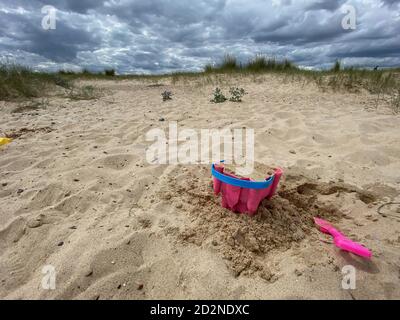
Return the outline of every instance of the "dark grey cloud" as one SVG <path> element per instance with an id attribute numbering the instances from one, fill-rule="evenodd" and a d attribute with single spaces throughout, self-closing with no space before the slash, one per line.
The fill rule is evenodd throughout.
<path id="1" fill-rule="evenodd" d="M 308 5 L 305 9 L 308 10 L 321 10 L 334 11 L 338 9 L 345 1 L 343 0 L 317 0 Z"/>
<path id="2" fill-rule="evenodd" d="M 36 0 L 29 1 L 14 0 L 0 0 L 0 57 L 40 69 L 55 70 L 62 68 L 86 68 L 97 70 L 109 67 L 116 68 L 121 73 L 137 72 L 158 73 L 182 70 L 199 70 L 207 63 L 216 62 L 227 53 L 235 54 L 240 60 L 246 60 L 258 53 L 279 58 L 288 58 L 303 66 L 320 68 L 329 67 L 335 59 L 341 59 L 345 64 L 394 66 L 400 64 L 400 19 L 399 0 L 303 0 L 299 1 L 283 0 L 199 0 L 195 1 L 177 0 Z M 56 30 L 43 30 L 41 23 L 43 16 L 40 9 L 45 5 L 53 5 L 57 10 L 57 21 Z M 342 20 L 347 13 L 343 10 L 347 4 L 356 8 L 357 30 L 343 30 Z"/>
<path id="3" fill-rule="evenodd" d="M 386 5 L 391 6 L 395 6 L 400 4 L 400 0 L 383 0 L 383 3 Z"/>
<path id="4" fill-rule="evenodd" d="M 86 13 L 91 9 L 98 9 L 102 7 L 103 7 L 105 1 L 101 0 L 39 0 L 41 1 L 36 1 L 41 4 L 41 6 L 47 5 L 51 5 L 59 9 L 64 10 L 68 10 L 79 13 Z"/>
<path id="5" fill-rule="evenodd" d="M 56 30 L 48 31 L 43 29 L 41 23 L 42 16 L 37 14 L 31 14 L 28 20 L 25 14 L 14 12 L 0 12 L 0 38 L 9 38 L 13 40 L 8 43 L 4 43 L 0 40 L 0 47 L 11 49 L 18 49 L 39 55 L 45 58 L 53 60 L 56 62 L 66 62 L 71 61 L 76 58 L 79 51 L 95 49 L 102 42 L 98 35 L 68 23 L 68 21 L 58 21 Z"/>
<path id="6" fill-rule="evenodd" d="M 261 30 L 253 35 L 253 39 L 257 42 L 262 42 L 267 41 L 285 45 L 285 44 L 304 45 L 302 44 L 324 42 L 337 38 L 339 38 L 343 35 L 348 33 L 348 31 L 343 29 L 341 23 L 343 16 L 338 14 L 333 15 L 328 17 L 325 21 L 321 21 L 320 14 L 313 12 L 309 12 L 306 16 L 296 20 L 293 19 L 280 27 L 272 30 Z"/>
<path id="7" fill-rule="evenodd" d="M 369 57 L 367 58 L 386 58 L 391 57 L 395 58 L 399 56 L 400 48 L 400 43 L 398 39 L 394 41 L 393 40 L 385 41 L 379 41 L 379 45 L 377 46 L 371 43 L 367 44 L 352 46 L 347 46 L 343 45 L 334 49 L 330 54 L 331 57 L 345 58 L 347 57 L 352 58 L 356 57 L 361 58 Z"/>

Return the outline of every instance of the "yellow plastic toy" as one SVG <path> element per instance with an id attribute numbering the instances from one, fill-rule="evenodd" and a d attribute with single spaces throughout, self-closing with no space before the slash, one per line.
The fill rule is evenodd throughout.
<path id="1" fill-rule="evenodd" d="M 11 138 L 0 138 L 0 146 L 3 145 L 10 143 L 12 140 Z"/>

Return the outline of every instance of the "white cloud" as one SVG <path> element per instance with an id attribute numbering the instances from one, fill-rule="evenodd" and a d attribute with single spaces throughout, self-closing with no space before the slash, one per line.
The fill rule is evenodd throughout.
<path id="1" fill-rule="evenodd" d="M 245 60 L 259 53 L 280 58 L 287 57 L 303 67 L 328 67 L 335 59 L 341 59 L 347 64 L 370 66 L 376 65 L 393 66 L 399 64 L 400 38 L 399 0 L 300 0 L 296 1 L 284 0 L 201 0 L 189 2 L 185 0 L 110 0 L 106 1 L 92 0 L 69 1 L 37 0 L 31 1 L 1 0 L 3 4 L 0 10 L 0 52 L 16 60 L 40 69 L 73 68 L 83 67 L 98 70 L 108 67 L 115 67 L 120 73 L 133 72 L 160 73 L 180 70 L 199 71 L 206 62 L 217 62 L 225 53 L 232 53 Z M 356 6 L 358 26 L 355 31 L 344 31 L 341 26 L 342 13 L 340 7 L 348 2 Z M 46 32 L 41 29 L 41 8 L 45 3 L 57 7 L 57 29 Z"/>

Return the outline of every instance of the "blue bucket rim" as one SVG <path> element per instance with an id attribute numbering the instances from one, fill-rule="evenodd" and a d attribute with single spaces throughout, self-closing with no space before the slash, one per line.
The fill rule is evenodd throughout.
<path id="1" fill-rule="evenodd" d="M 212 166 L 211 171 L 213 177 L 222 182 L 233 186 L 249 189 L 258 189 L 256 190 L 266 189 L 270 187 L 274 181 L 275 175 L 273 175 L 269 178 L 264 181 L 252 181 L 244 180 L 237 178 L 231 177 L 219 172 L 215 169 L 215 165 L 213 162 Z M 223 161 L 220 162 L 223 163 Z"/>

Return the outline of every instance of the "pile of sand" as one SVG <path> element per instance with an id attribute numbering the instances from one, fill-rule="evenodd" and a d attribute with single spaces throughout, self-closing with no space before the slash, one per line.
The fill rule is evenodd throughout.
<path id="1" fill-rule="evenodd" d="M 178 210 L 183 208 L 184 214 L 188 215 L 193 223 L 178 234 L 178 240 L 183 243 L 191 243 L 201 246 L 205 243 L 211 243 L 223 257 L 235 276 L 244 275 L 259 275 L 267 281 L 275 281 L 276 277 L 266 264 L 262 261 L 266 255 L 276 249 L 287 250 L 295 243 L 299 243 L 311 234 L 317 232 L 312 217 L 321 217 L 336 223 L 342 216 L 338 206 L 323 199 L 319 196 L 332 197 L 339 197 L 341 193 L 355 193 L 359 199 L 366 203 L 370 203 L 376 200 L 373 194 L 342 183 L 322 183 L 308 179 L 299 175 L 286 175 L 286 180 L 281 183 L 279 193 L 270 200 L 265 200 L 259 207 L 258 214 L 254 217 L 234 213 L 221 207 L 219 198 L 213 194 L 212 183 L 210 178 L 203 173 L 210 169 L 204 166 L 202 169 L 189 171 L 185 170 L 175 172 L 177 177 L 171 174 L 165 189 L 161 191 L 161 198 L 175 204 Z M 265 165 L 257 164 L 253 176 L 259 177 L 269 170 Z"/>

